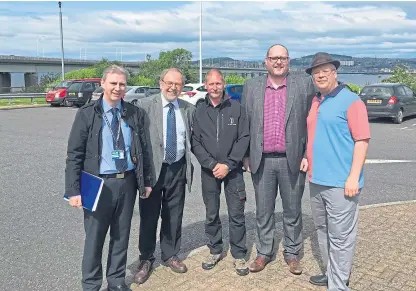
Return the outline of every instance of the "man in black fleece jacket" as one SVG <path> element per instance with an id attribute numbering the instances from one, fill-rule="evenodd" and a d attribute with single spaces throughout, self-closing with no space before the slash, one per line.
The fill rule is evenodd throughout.
<path id="1" fill-rule="evenodd" d="M 210 255 L 202 263 L 202 268 L 206 270 L 211 269 L 223 258 L 222 228 L 219 214 L 221 185 L 224 181 L 225 194 L 229 215 L 229 232 L 231 251 L 234 261 L 234 268 L 238 275 L 247 275 L 249 270 L 244 259 L 247 253 L 246 242 L 246 233 L 244 209 L 246 198 L 242 167 L 242 160 L 249 144 L 249 123 L 244 109 L 237 101 L 229 99 L 224 93 L 225 82 L 222 74 L 219 70 L 213 69 L 206 74 L 205 85 L 208 92 L 204 101 L 197 106 L 193 125 L 192 150 L 201 165 L 202 194 L 206 210 L 205 232 L 209 242 Z"/>

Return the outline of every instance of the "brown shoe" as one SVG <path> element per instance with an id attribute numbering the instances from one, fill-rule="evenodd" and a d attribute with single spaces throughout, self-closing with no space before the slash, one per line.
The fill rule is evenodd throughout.
<path id="1" fill-rule="evenodd" d="M 134 282 L 136 282 L 138 284 L 142 284 L 147 281 L 151 273 L 152 267 L 152 262 L 148 260 L 142 260 L 139 265 L 138 270 L 138 271 L 134 277 Z"/>
<path id="2" fill-rule="evenodd" d="M 302 273 L 302 267 L 299 261 L 295 259 L 290 259 L 287 261 L 288 267 L 289 265 L 289 270 L 292 274 L 297 275 L 303 274 Z"/>
<path id="3" fill-rule="evenodd" d="M 265 267 L 271 260 L 270 258 L 263 256 L 257 256 L 255 260 L 250 264 L 249 268 L 250 272 L 257 272 L 262 271 Z"/>
<path id="4" fill-rule="evenodd" d="M 164 261 L 164 265 L 171 268 L 171 270 L 177 273 L 185 273 L 187 272 L 187 268 L 185 264 L 176 256 L 173 256 L 170 258 L 165 262 Z"/>

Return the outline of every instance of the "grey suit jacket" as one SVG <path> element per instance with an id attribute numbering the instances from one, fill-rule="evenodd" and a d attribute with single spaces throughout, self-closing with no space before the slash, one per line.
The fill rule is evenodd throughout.
<path id="1" fill-rule="evenodd" d="M 299 172 L 300 163 L 305 153 L 306 147 L 307 128 L 306 121 L 307 117 L 315 91 L 311 76 L 304 74 L 297 74 L 289 73 L 287 77 L 287 90 L 285 124 L 286 153 L 290 171 L 294 174 Z M 256 174 L 262 158 L 263 144 L 264 97 L 267 79 L 267 75 L 247 80 L 244 85 L 241 101 L 246 109 L 247 115 L 250 121 L 250 144 L 248 152 L 251 172 Z"/>
<path id="2" fill-rule="evenodd" d="M 155 186 L 159 178 L 164 157 L 163 121 L 163 112 L 161 96 L 159 93 L 146 98 L 140 99 L 137 101 L 137 105 L 144 115 L 144 126 L 147 136 L 150 141 L 148 151 L 151 157 L 152 165 L 151 174 L 152 172 L 153 180 L 152 187 Z M 191 162 L 191 142 L 190 144 L 192 129 L 192 124 L 195 108 L 192 104 L 178 98 L 178 100 L 180 111 L 185 124 L 186 130 L 185 155 L 187 167 L 186 172 L 186 181 L 189 191 L 191 191 L 193 172 L 193 166 Z"/>

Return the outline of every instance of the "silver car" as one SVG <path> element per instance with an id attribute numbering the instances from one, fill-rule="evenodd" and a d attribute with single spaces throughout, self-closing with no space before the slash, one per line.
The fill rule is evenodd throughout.
<path id="1" fill-rule="evenodd" d="M 129 102 L 133 104 L 135 104 L 138 99 L 140 99 L 148 97 L 155 94 L 159 94 L 160 92 L 160 88 L 156 87 L 140 86 L 132 86 L 132 88 L 125 94 L 124 101 Z"/>

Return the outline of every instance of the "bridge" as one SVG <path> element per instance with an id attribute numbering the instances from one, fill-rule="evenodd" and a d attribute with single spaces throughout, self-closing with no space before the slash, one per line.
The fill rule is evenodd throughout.
<path id="1" fill-rule="evenodd" d="M 12 73 L 24 73 L 24 77 L 25 87 L 29 87 L 38 84 L 38 73 L 61 73 L 61 58 L 30 57 L 9 55 L 0 55 L 0 93 L 6 93 L 10 92 L 11 86 Z M 247 67 L 227 67 L 221 66 L 216 68 L 221 70 L 224 75 L 235 74 L 245 77 L 252 78 L 261 75 L 266 74 L 266 69 L 262 67 L 253 68 Z M 65 59 L 64 62 L 65 66 L 64 67 L 66 73 L 71 71 L 89 67 L 100 62 L 96 60 Z M 135 73 L 140 73 L 140 67 L 143 62 L 127 62 L 125 61 L 120 63 Z M 383 74 L 383 72 L 366 72 L 349 70 L 344 72 L 340 69 L 339 73 L 358 74 Z M 207 72 L 214 67 L 205 65 L 202 69 L 204 78 Z M 291 71 L 302 71 L 305 69 L 295 68 L 291 67 Z"/>

